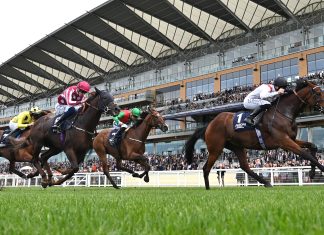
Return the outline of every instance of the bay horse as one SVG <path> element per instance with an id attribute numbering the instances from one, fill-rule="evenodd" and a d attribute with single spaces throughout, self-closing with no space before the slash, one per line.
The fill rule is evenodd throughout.
<path id="1" fill-rule="evenodd" d="M 312 169 L 310 174 L 315 176 L 315 165 L 323 172 L 324 166 L 319 163 L 315 156 L 317 148 L 314 144 L 296 139 L 297 133 L 297 126 L 295 120 L 304 107 L 308 106 L 312 107 L 317 106 L 323 114 L 324 108 L 324 94 L 320 87 L 306 80 L 299 79 L 295 89 L 277 99 L 277 104 L 270 107 L 264 114 L 258 126 L 263 138 L 265 146 L 267 150 L 281 148 L 294 153 L 311 162 Z M 203 167 L 205 186 L 206 189 L 210 189 L 208 176 L 212 167 L 225 147 L 230 150 L 238 157 L 241 168 L 249 175 L 268 188 L 272 186 L 268 181 L 251 170 L 247 160 L 246 149 L 252 149 L 259 150 L 264 149 L 259 142 L 255 130 L 251 130 L 240 132 L 234 131 L 233 124 L 234 113 L 228 112 L 222 112 L 215 117 L 207 126 L 197 129 L 185 144 L 185 157 L 190 165 L 192 161 L 193 157 L 194 146 L 197 140 L 201 138 L 205 140 L 209 153 L 208 159 Z M 309 148 L 310 153 L 302 148 Z"/>
<path id="2" fill-rule="evenodd" d="M 112 147 L 109 142 L 108 139 L 113 128 L 102 130 L 95 138 L 93 142 L 93 147 L 97 154 L 102 164 L 103 170 L 104 173 L 111 183 L 115 189 L 119 188 L 113 180 L 109 173 L 109 166 L 106 155 L 109 154 L 113 156 L 116 160 L 117 169 L 123 170 L 129 173 L 134 177 L 142 178 L 144 175 L 144 181 L 149 183 L 149 177 L 148 173 L 150 169 L 150 165 L 148 163 L 148 159 L 144 156 L 145 148 L 145 142 L 152 128 L 158 128 L 164 132 L 168 131 L 168 127 L 163 117 L 153 108 L 149 108 L 148 112 L 143 112 L 141 116 L 142 120 L 130 128 L 124 133 L 124 137 L 120 144 L 117 148 Z M 140 164 L 144 168 L 144 172 L 140 174 L 136 173 L 131 169 L 122 166 L 122 160 L 130 160 Z"/>
<path id="3" fill-rule="evenodd" d="M 37 173 L 31 173 L 27 175 L 26 175 L 22 172 L 16 169 L 15 168 L 15 163 L 18 162 L 29 162 L 34 164 L 38 164 L 38 161 L 34 163 L 33 158 L 33 146 L 31 145 L 27 145 L 26 147 L 22 148 L 17 147 L 16 142 L 16 141 L 13 137 L 9 137 L 9 142 L 8 146 L 2 147 L 0 149 L 0 157 L 6 158 L 9 162 L 9 171 L 10 173 L 14 173 L 21 177 L 25 179 L 30 178 L 31 178 L 37 175 Z M 25 128 L 25 129 L 17 139 L 18 141 L 22 141 L 25 140 L 29 135 L 32 127 L 33 126 Z M 40 113 L 35 115 L 35 121 L 41 117 L 51 113 L 51 111 L 49 110 L 42 110 Z M 0 129 L 0 136 L 2 136 L 4 131 Z"/>
<path id="4" fill-rule="evenodd" d="M 61 184 L 73 176 L 79 169 L 79 165 L 84 159 L 87 152 L 92 146 L 92 139 L 94 139 L 96 127 L 99 122 L 102 113 L 109 111 L 111 114 L 115 115 L 119 108 L 114 102 L 114 98 L 109 92 L 100 90 L 95 87 L 95 92 L 90 93 L 89 97 L 78 111 L 69 128 L 60 133 L 53 133 L 51 128 L 54 122 L 55 117 L 44 116 L 39 119 L 31 130 L 31 132 L 26 142 L 30 142 L 33 146 L 33 160 L 37 161 L 39 155 L 42 147 L 46 147 L 50 149 L 40 155 L 40 161 L 42 166 L 48 166 L 47 162 L 49 158 L 64 151 L 71 165 L 70 168 L 63 170 L 64 177 L 56 181 L 52 180 L 53 173 L 49 173 L 46 181 L 46 175 L 41 167 L 36 168 L 42 177 L 42 187 Z M 47 172 L 51 171 L 47 168 Z"/>

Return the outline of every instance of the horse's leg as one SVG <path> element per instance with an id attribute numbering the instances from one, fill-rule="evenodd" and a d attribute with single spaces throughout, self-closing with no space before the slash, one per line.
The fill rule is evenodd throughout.
<path id="1" fill-rule="evenodd" d="M 35 159 L 34 157 L 33 161 L 33 165 L 34 165 L 41 176 L 42 179 L 41 182 L 42 187 L 45 188 L 48 186 L 47 176 L 45 172 L 44 171 L 41 166 L 40 161 L 39 159 Z"/>
<path id="2" fill-rule="evenodd" d="M 41 175 L 42 181 L 41 179 L 41 184 L 43 188 L 46 188 L 48 184 L 47 183 L 47 176 L 43 169 L 42 168 L 40 162 L 39 156 L 41 149 L 42 146 L 35 145 L 34 147 L 33 145 L 33 153 L 34 153 L 31 161 L 36 168 L 38 173 Z"/>
<path id="3" fill-rule="evenodd" d="M 296 139 L 295 142 L 302 148 L 308 148 L 310 151 L 313 157 L 316 159 L 316 154 L 318 149 L 316 145 L 310 142 L 308 142 Z M 310 179 L 313 179 L 315 176 L 315 164 L 311 163 L 311 170 L 309 171 L 309 175 Z"/>
<path id="4" fill-rule="evenodd" d="M 208 158 L 203 167 L 203 173 L 205 185 L 206 190 L 209 190 L 210 188 L 209 179 L 209 175 L 212 168 L 219 156 L 221 154 L 224 147 L 222 143 L 218 142 L 214 142 L 212 146 L 212 144 L 208 144 L 208 149 L 209 153 Z"/>
<path id="5" fill-rule="evenodd" d="M 53 182 L 53 174 L 50 167 L 48 163 L 48 159 L 53 156 L 61 152 L 61 150 L 51 149 L 50 149 L 43 153 L 42 153 L 40 158 L 41 164 L 45 169 L 47 171 L 48 181 L 48 185 L 51 186 L 52 186 Z"/>
<path id="6" fill-rule="evenodd" d="M 38 176 L 39 174 L 38 170 L 34 171 L 36 172 L 32 172 L 27 175 L 27 178 L 32 178 Z"/>
<path id="7" fill-rule="evenodd" d="M 144 172 L 139 175 L 138 177 L 141 178 L 144 176 L 144 180 L 145 182 L 149 182 L 149 176 L 148 172 L 149 172 L 151 168 L 149 164 L 148 165 L 148 161 L 147 158 L 139 154 L 134 153 L 133 152 L 132 157 L 136 163 L 140 164 L 144 169 Z M 136 159 L 133 158 L 138 158 Z"/>
<path id="8" fill-rule="evenodd" d="M 264 184 L 265 187 L 272 187 L 272 185 L 266 180 L 261 176 L 256 173 L 250 169 L 247 159 L 246 150 L 242 148 L 240 148 L 234 147 L 236 148 L 231 148 L 231 149 L 237 156 L 238 157 L 241 169 L 243 170 L 249 175 L 255 179 L 259 182 L 263 184 Z"/>
<path id="9" fill-rule="evenodd" d="M 119 188 L 112 178 L 109 172 L 109 166 L 106 153 L 105 148 L 103 144 L 101 144 L 98 148 L 97 144 L 95 150 L 98 156 L 100 161 L 102 164 L 103 171 L 106 176 L 112 185 L 115 189 L 119 189 Z"/>
<path id="10" fill-rule="evenodd" d="M 281 147 L 282 149 L 293 152 L 294 153 L 305 159 L 310 161 L 312 165 L 317 166 L 323 173 L 324 171 L 324 166 L 320 164 L 316 158 L 312 156 L 312 154 L 307 151 L 303 150 L 298 144 L 298 143 L 289 138 L 287 138 L 282 141 L 283 143 Z"/>
<path id="11" fill-rule="evenodd" d="M 61 174 L 64 175 L 70 174 L 73 169 L 69 168 L 64 168 L 56 167 L 58 168 L 54 167 L 55 170 Z"/>
<path id="12" fill-rule="evenodd" d="M 60 185 L 67 180 L 71 178 L 74 174 L 78 172 L 79 168 L 79 167 L 77 159 L 76 154 L 73 149 L 69 149 L 71 150 L 66 150 L 65 152 L 71 164 L 71 169 L 69 169 L 70 172 L 62 178 L 52 183 L 54 184 L 51 185 Z"/>
<path id="13" fill-rule="evenodd" d="M 27 176 L 23 173 L 15 169 L 15 163 L 14 161 L 10 161 L 9 170 L 10 173 L 14 173 L 21 177 L 21 178 L 26 179 L 27 179 Z"/>
<path id="14" fill-rule="evenodd" d="M 131 169 L 127 168 L 122 165 L 122 160 L 120 159 L 116 159 L 116 166 L 118 170 L 126 171 L 127 172 L 131 174 L 132 174 L 133 177 L 139 177 L 139 174 L 135 172 Z"/>

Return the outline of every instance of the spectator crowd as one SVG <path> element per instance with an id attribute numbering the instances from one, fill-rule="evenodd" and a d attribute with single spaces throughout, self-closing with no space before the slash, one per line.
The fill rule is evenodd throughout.
<path id="1" fill-rule="evenodd" d="M 276 150 L 258 151 L 250 150 L 248 153 L 249 166 L 252 168 L 263 168 L 282 167 L 305 166 L 310 166 L 309 162 L 290 152 Z M 187 164 L 183 154 L 170 154 L 166 155 L 152 154 L 146 154 L 147 158 L 152 170 L 157 171 L 188 170 L 194 170 L 201 169 L 207 159 L 208 155 L 207 153 L 196 153 L 194 156 L 194 160 L 191 165 Z M 214 166 L 214 170 L 219 168 L 228 169 L 239 168 L 238 158 L 231 152 L 227 153 L 223 152 Z M 102 167 L 98 158 L 93 158 L 81 163 L 79 172 L 102 172 Z M 141 171 L 143 170 L 140 165 L 130 161 L 123 161 L 124 166 L 135 171 Z M 50 165 L 53 169 L 58 168 L 65 168 L 70 166 L 69 161 L 58 162 L 50 162 Z M 0 174 L 8 174 L 9 164 L 6 160 L 5 161 L 0 162 Z M 115 162 L 114 158 L 108 156 L 110 164 L 110 171 L 118 171 Z M 319 152 L 316 157 L 323 166 L 324 164 L 324 153 Z M 32 166 L 28 163 L 16 163 L 16 168 L 19 169 L 22 167 L 27 165 Z"/>

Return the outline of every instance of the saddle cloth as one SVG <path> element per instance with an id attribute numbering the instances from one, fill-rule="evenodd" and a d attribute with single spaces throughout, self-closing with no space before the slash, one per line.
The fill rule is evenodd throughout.
<path id="1" fill-rule="evenodd" d="M 250 112 L 237 112 L 239 113 L 235 113 L 233 120 L 233 126 L 235 131 L 243 131 L 252 130 L 255 128 L 246 124 L 244 120 L 250 115 Z"/>
<path id="2" fill-rule="evenodd" d="M 250 112 L 239 112 L 234 114 L 233 123 L 234 130 L 238 132 L 251 130 L 255 130 L 260 145 L 263 149 L 267 149 L 266 148 L 264 141 L 262 137 L 261 131 L 257 128 L 252 126 L 246 125 L 248 124 L 244 122 L 245 118 L 249 116 Z M 260 118 L 262 117 L 262 113 L 259 117 L 260 113 L 256 118 Z"/>

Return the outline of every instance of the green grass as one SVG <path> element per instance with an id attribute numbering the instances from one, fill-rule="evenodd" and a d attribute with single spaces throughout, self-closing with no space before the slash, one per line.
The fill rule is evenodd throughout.
<path id="1" fill-rule="evenodd" d="M 57 187 L 45 189 L 37 188 L 6 188 L 0 191 L 0 234 L 65 234 L 69 235 L 76 234 L 181 234 L 283 234 L 324 234 L 324 187 L 320 186 L 308 187 L 276 187 L 269 189 L 261 187 L 240 187 L 212 188 L 209 192 L 202 188 L 124 188 L 120 190 L 115 190 L 111 188 L 65 188 Z"/>

